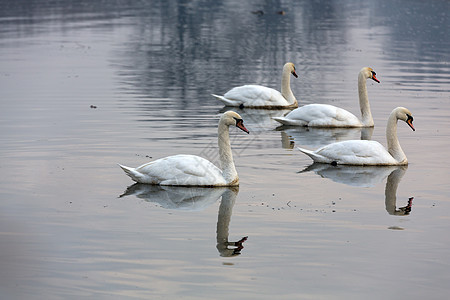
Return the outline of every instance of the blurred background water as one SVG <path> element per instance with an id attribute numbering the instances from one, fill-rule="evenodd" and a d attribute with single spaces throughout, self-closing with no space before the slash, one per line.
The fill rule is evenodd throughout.
<path id="1" fill-rule="evenodd" d="M 243 299 L 442 299 L 448 296 L 450 275 L 449 163 L 445 157 L 450 146 L 449 1 L 354 1 L 350 0 L 286 1 L 0 1 L 0 289 L 5 299 L 142 299 L 223 299 L 233 297 Z M 288 61 L 295 63 L 299 79 L 291 78 L 291 87 L 300 104 L 327 103 L 342 107 L 359 116 L 357 96 L 357 74 L 363 66 L 373 67 L 381 83 L 368 82 L 368 92 L 375 123 L 371 138 L 384 144 L 387 115 L 395 106 L 407 106 L 414 114 L 415 133 L 402 123 L 398 129 L 401 144 L 411 164 L 406 168 L 329 168 L 311 165 L 311 159 L 295 150 L 295 146 L 314 148 L 332 141 L 360 138 L 360 130 L 308 130 L 300 128 L 281 128 L 271 118 L 287 111 L 238 110 L 251 134 L 231 130 L 233 151 L 241 182 L 239 190 L 161 189 L 133 184 L 115 163 L 133 166 L 168 155 L 187 153 L 217 160 L 217 121 L 224 108 L 210 93 L 222 94 L 235 86 L 254 83 L 280 89 L 282 65 Z M 248 236 L 242 247 L 227 245 Z"/>

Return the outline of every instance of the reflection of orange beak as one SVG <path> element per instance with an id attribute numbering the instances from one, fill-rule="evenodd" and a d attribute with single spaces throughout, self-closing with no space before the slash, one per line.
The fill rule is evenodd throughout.
<path id="1" fill-rule="evenodd" d="M 242 120 L 241 120 L 237 122 L 236 127 L 237 127 L 245 132 L 249 134 L 249 132 L 243 124 Z"/>
<path id="2" fill-rule="evenodd" d="M 295 78 L 298 78 L 298 76 L 294 70 L 292 73 Z"/>
<path id="3" fill-rule="evenodd" d="M 372 79 L 378 83 L 380 83 L 380 82 L 373 73 L 372 75 Z"/>
<path id="4" fill-rule="evenodd" d="M 414 121 L 410 118 L 408 118 L 406 122 L 411 128 L 414 132 L 415 130 L 415 129 L 412 122 Z"/>

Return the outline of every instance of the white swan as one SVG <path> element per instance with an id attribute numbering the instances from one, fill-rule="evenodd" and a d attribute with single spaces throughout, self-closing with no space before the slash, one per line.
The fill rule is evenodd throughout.
<path id="1" fill-rule="evenodd" d="M 277 109 L 294 108 L 298 107 L 298 103 L 290 88 L 290 73 L 297 78 L 294 63 L 289 62 L 284 65 L 282 74 L 281 87 L 281 93 L 274 89 L 259 85 L 247 85 L 236 87 L 230 90 L 223 96 L 211 94 L 223 102 L 225 106 L 228 106 L 244 108 L 254 108 Z"/>
<path id="2" fill-rule="evenodd" d="M 201 157 L 193 155 L 176 155 L 163 158 L 147 163 L 136 168 L 131 168 L 118 164 L 125 172 L 129 176 L 135 181 L 140 183 L 160 185 L 185 186 L 203 186 L 207 187 L 222 186 L 235 186 L 239 185 L 239 178 L 234 163 L 230 144 L 229 131 L 229 126 L 234 125 L 245 132 L 250 133 L 243 124 L 243 120 L 237 112 L 229 111 L 222 115 L 219 122 L 218 129 L 218 136 L 219 154 L 222 170 L 209 161 Z"/>
<path id="3" fill-rule="evenodd" d="M 388 147 L 387 151 L 383 145 L 375 141 L 361 140 L 352 140 L 334 143 L 322 147 L 315 151 L 298 148 L 298 149 L 312 158 L 315 162 L 324 163 L 355 165 L 407 165 L 408 161 L 399 143 L 397 135 L 397 120 L 404 120 L 411 128 L 414 132 L 412 113 L 404 107 L 396 107 L 391 113 L 388 119 L 386 131 L 386 136 Z"/>
<path id="4" fill-rule="evenodd" d="M 367 93 L 366 81 L 369 78 L 379 83 L 380 81 L 376 78 L 376 74 L 372 68 L 366 67 L 360 70 L 358 77 L 358 83 L 359 101 L 362 117 L 361 121 L 354 115 L 346 110 L 331 105 L 323 104 L 311 104 L 303 106 L 293 110 L 283 117 L 272 118 L 284 125 L 304 126 L 315 127 L 373 127 L 374 125 Z"/>

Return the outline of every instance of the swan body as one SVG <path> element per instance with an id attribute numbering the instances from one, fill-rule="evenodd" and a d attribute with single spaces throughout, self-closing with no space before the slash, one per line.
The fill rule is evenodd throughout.
<path id="1" fill-rule="evenodd" d="M 412 130 L 415 130 L 412 123 L 413 119 L 411 112 L 407 109 L 403 107 L 396 107 L 391 113 L 388 119 L 386 134 L 388 149 L 386 150 L 383 145 L 375 141 L 361 140 L 352 140 L 333 143 L 320 148 L 314 151 L 298 148 L 298 149 L 312 158 L 315 162 L 326 163 L 352 165 L 407 165 L 408 161 L 399 143 L 397 135 L 397 122 L 399 119 L 404 121 L 410 126 Z"/>
<path id="2" fill-rule="evenodd" d="M 193 155 L 186 155 L 180 154 L 159 159 L 142 165 L 136 168 L 131 168 L 120 165 L 123 170 L 136 182 L 148 184 L 174 186 L 209 186 L 218 185 L 225 186 L 226 182 L 222 174 L 221 170 L 209 161 L 201 157 Z M 191 166 L 199 166 L 201 167 L 194 168 Z"/>
<path id="3" fill-rule="evenodd" d="M 229 135 L 229 126 L 234 125 L 240 129 L 248 133 L 239 114 L 233 111 L 229 111 L 223 114 L 219 122 L 218 131 L 219 154 L 222 170 L 209 161 L 201 157 L 193 155 L 176 155 L 163 158 L 144 164 L 136 168 L 127 167 L 119 164 L 126 174 L 139 183 L 170 186 L 203 186 L 207 187 L 222 186 L 235 186 L 239 185 L 239 179 L 235 168 L 231 150 Z"/>
<path id="4" fill-rule="evenodd" d="M 399 164 L 379 142 L 362 140 L 353 140 L 349 141 L 346 141 L 334 143 L 323 147 L 315 151 L 309 151 L 305 149 L 299 148 L 299 150 L 308 155 L 316 162 L 323 163 L 331 163 L 351 165 L 395 165 Z"/>
<path id="5" fill-rule="evenodd" d="M 256 108 L 275 109 L 294 108 L 298 107 L 298 103 L 290 87 L 290 77 L 291 73 L 294 77 L 298 77 L 295 71 L 295 67 L 293 63 L 287 62 L 283 68 L 281 86 L 281 93 L 274 89 L 259 85 L 245 85 L 236 87 L 230 90 L 222 96 L 211 94 L 222 102 L 226 106 L 245 108 Z"/>
<path id="6" fill-rule="evenodd" d="M 361 121 L 353 114 L 341 108 L 335 106 L 324 104 L 310 104 L 295 109 L 283 117 L 277 117 L 273 119 L 284 125 L 318 127 L 373 127 L 374 125 L 367 93 L 366 81 L 369 78 L 379 83 L 380 81 L 376 78 L 376 74 L 369 66 L 361 69 L 358 75 L 358 82 L 359 100 L 362 117 Z"/>
<path id="7" fill-rule="evenodd" d="M 324 104 L 309 104 L 296 109 L 292 111 L 283 117 L 275 117 L 273 119 L 285 125 L 311 127 L 363 127 L 363 125 L 359 119 L 354 115 L 346 110 L 337 107 L 332 105 Z"/>

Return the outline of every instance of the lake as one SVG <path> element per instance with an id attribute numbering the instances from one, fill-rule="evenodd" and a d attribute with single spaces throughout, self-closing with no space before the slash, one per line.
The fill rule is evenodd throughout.
<path id="1" fill-rule="evenodd" d="M 450 184 L 450 164 L 446 157 L 450 148 L 450 1 L 386 0 L 364 2 L 351 0 L 285 1 L 128 1 L 4 1 L 0 2 L 0 291 L 4 299 L 445 299 L 450 291 Z M 271 117 L 283 115 L 288 110 L 233 109 L 241 115 L 250 134 L 230 128 L 235 165 L 240 177 L 240 188 L 165 188 L 134 184 L 116 164 L 136 166 L 161 157 L 183 153 L 199 155 L 217 163 L 217 122 L 226 108 L 210 94 L 223 94 L 233 87 L 245 84 L 259 84 L 280 90 L 282 64 L 293 61 L 299 78 L 291 77 L 291 88 L 300 105 L 323 102 L 345 108 L 359 117 L 357 74 L 362 67 L 371 66 L 381 82 L 367 81 L 367 86 L 375 127 L 367 133 L 357 129 L 313 129 L 281 127 Z M 406 167 L 353 167 L 316 165 L 296 147 L 314 149 L 337 140 L 360 139 L 362 133 L 386 146 L 385 128 L 390 111 L 400 105 L 412 110 L 416 132 L 400 121 L 397 135 L 410 164 Z"/>

